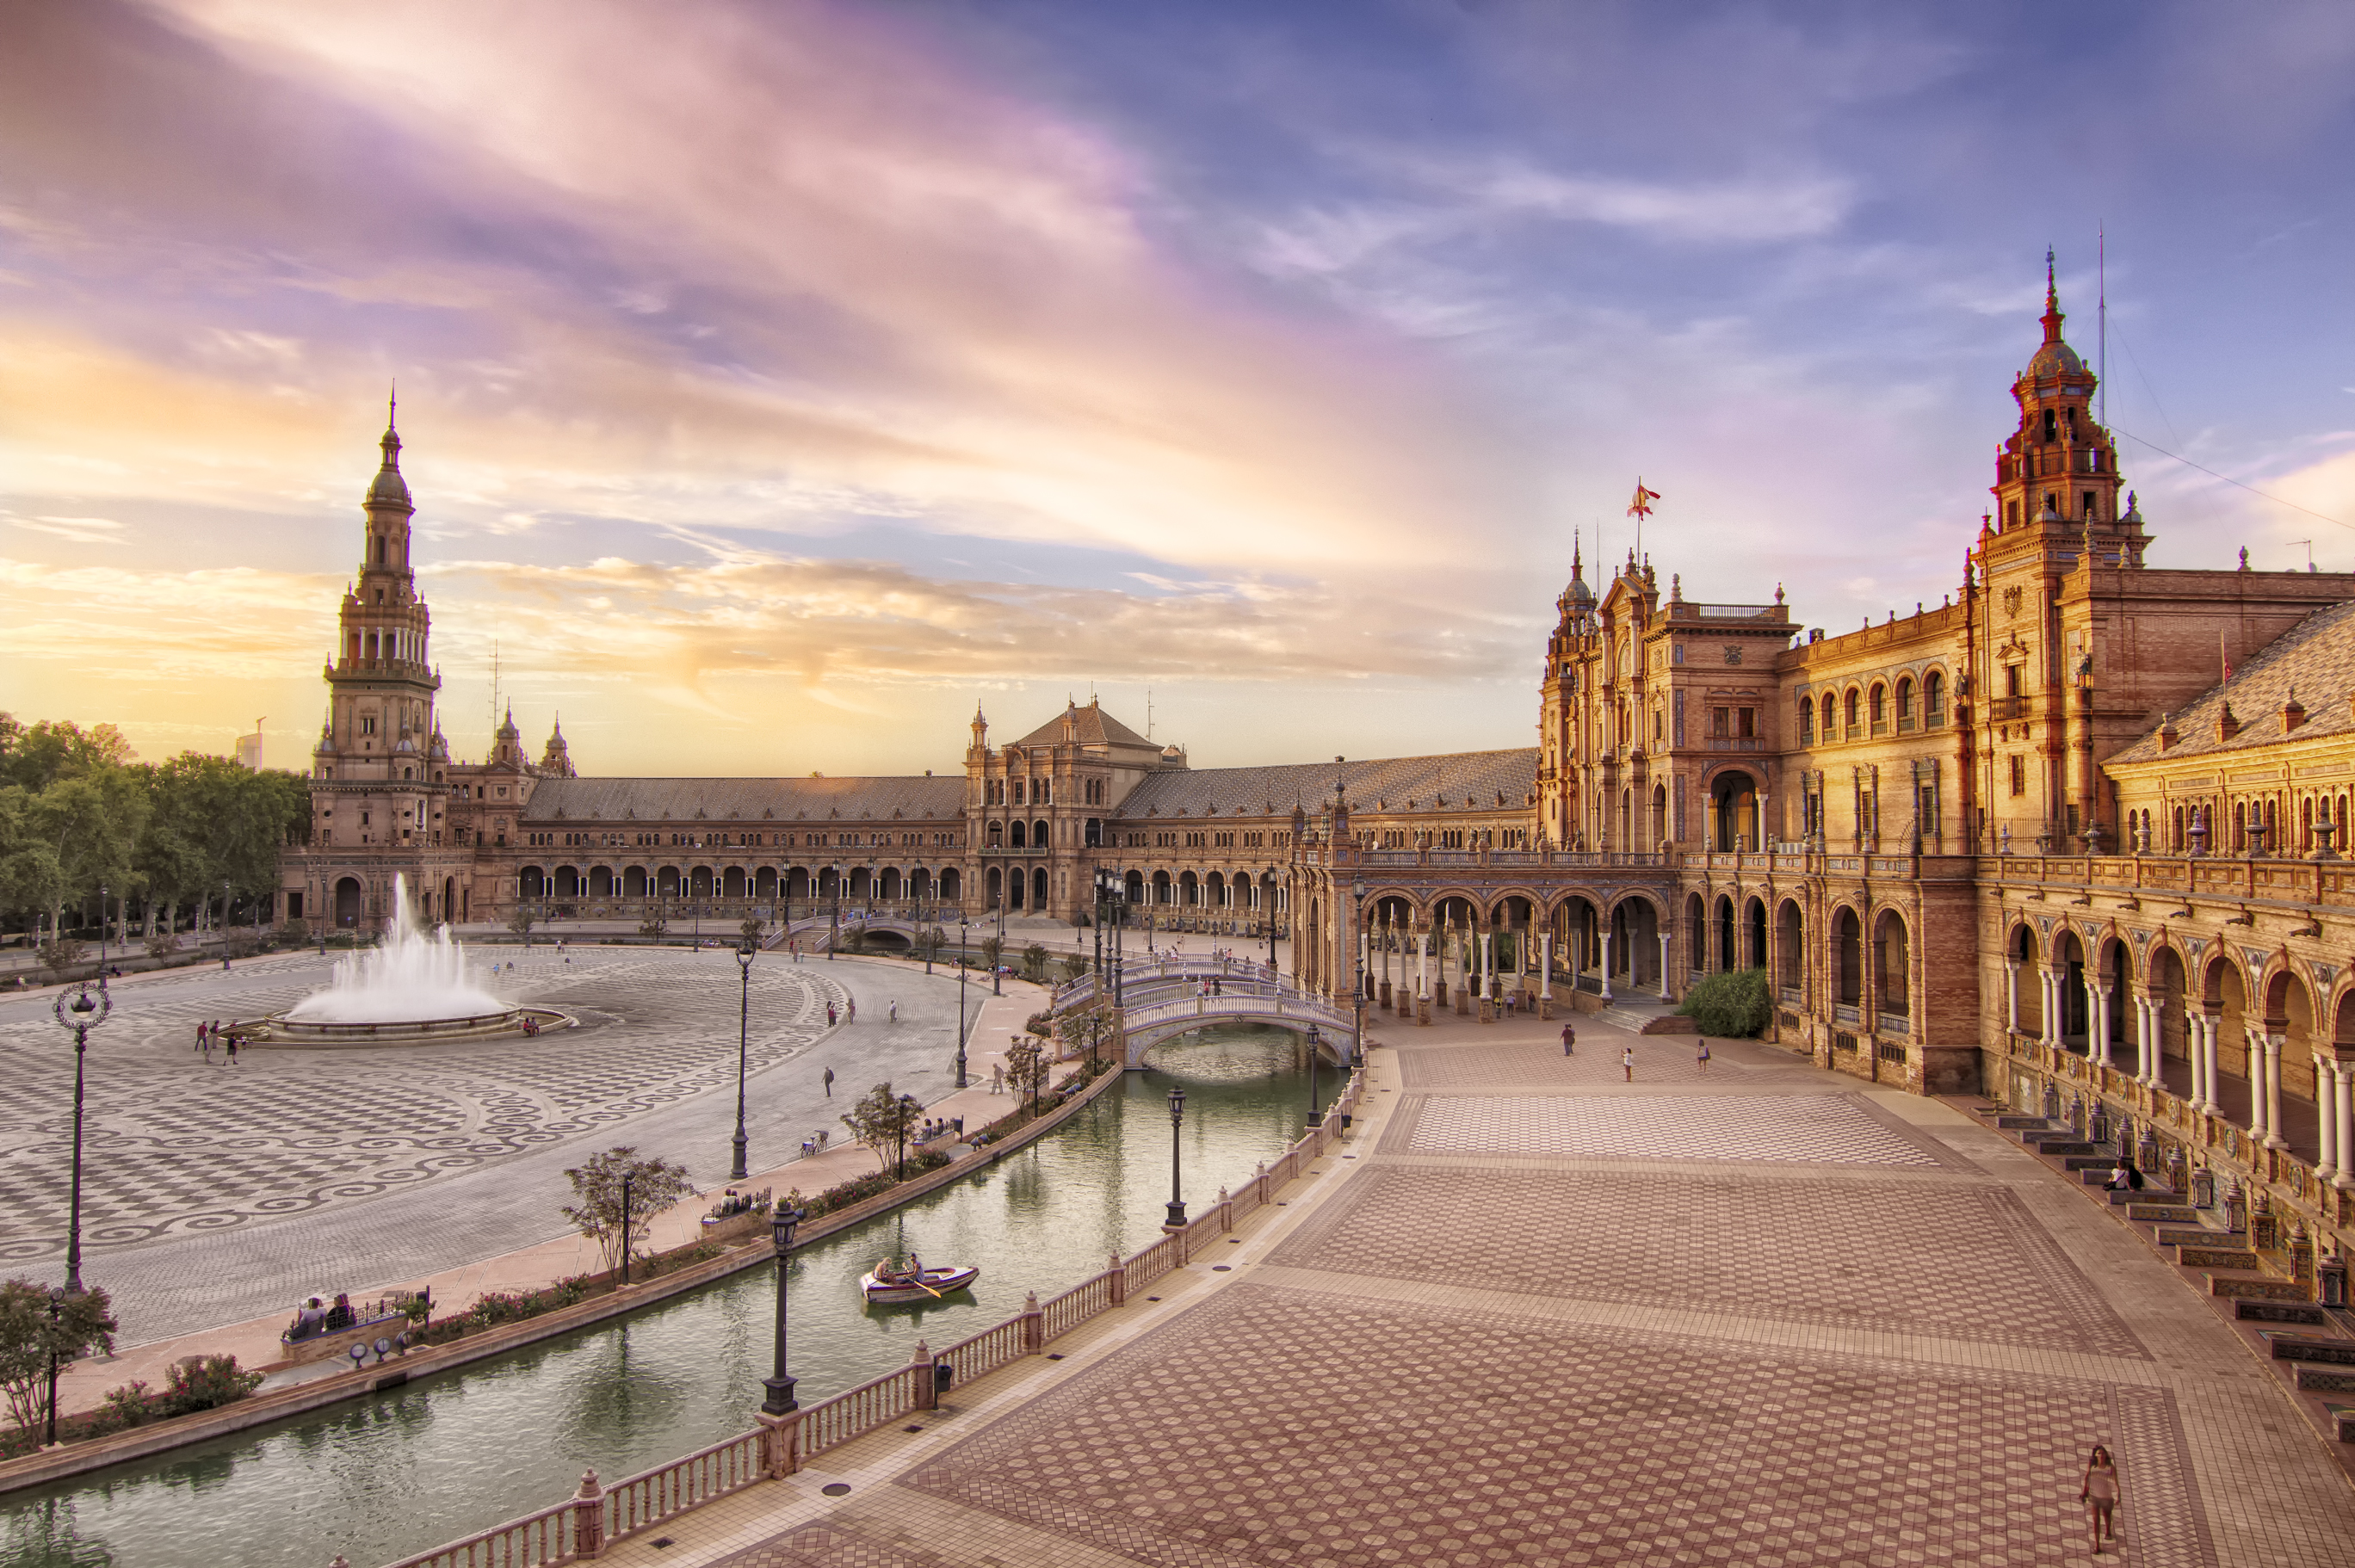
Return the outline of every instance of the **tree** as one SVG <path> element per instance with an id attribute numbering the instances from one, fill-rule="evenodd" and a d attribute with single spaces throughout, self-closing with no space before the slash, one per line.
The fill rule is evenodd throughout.
<path id="1" fill-rule="evenodd" d="M 1773 1007 L 1766 969 L 1762 967 L 1710 974 L 1693 983 L 1677 1010 L 1694 1019 L 1701 1034 L 1732 1037 L 1755 1036 L 1771 1021 Z"/>
<path id="2" fill-rule="evenodd" d="M 855 1141 L 872 1151 L 881 1162 L 886 1161 L 886 1149 L 903 1151 L 906 1138 L 922 1118 L 922 1105 L 910 1095 L 895 1095 L 891 1084 L 887 1081 L 878 1083 L 841 1118 L 851 1132 Z"/>
<path id="3" fill-rule="evenodd" d="M 527 937 L 528 933 L 538 923 L 538 913 L 537 906 L 529 902 L 519 901 L 506 923 L 508 929 Z"/>
<path id="4" fill-rule="evenodd" d="M 684 1167 L 657 1158 L 639 1157 L 634 1146 L 623 1145 L 592 1156 L 583 1166 L 567 1169 L 578 1203 L 564 1207 L 561 1213 L 599 1247 L 608 1272 L 618 1272 L 626 1248 L 633 1257 L 642 1251 L 652 1216 L 695 1191 Z M 625 1179 L 629 1189 L 627 1235 L 623 1234 L 623 1192 Z"/>
<path id="5" fill-rule="evenodd" d="M 758 945 L 765 933 L 766 922 L 758 915 L 745 917 L 739 926 L 742 936 L 746 942 Z"/>
<path id="6" fill-rule="evenodd" d="M 998 965 L 1003 947 L 1002 939 L 993 933 L 983 940 L 980 946 L 986 967 L 994 972 Z"/>
<path id="7" fill-rule="evenodd" d="M 1018 1097 L 1027 1093 L 1030 1098 L 1031 1115 L 1037 1115 L 1037 1094 L 1050 1069 L 1039 1041 L 1034 1036 L 1023 1035 L 1010 1042 L 1005 1055 L 1005 1070 L 1009 1083 Z"/>
<path id="8" fill-rule="evenodd" d="M 107 1293 L 100 1287 L 64 1296 L 54 1322 L 48 1288 L 19 1277 L 0 1283 L 0 1396 L 5 1396 L 8 1413 L 20 1429 L 29 1432 L 41 1423 L 46 1412 L 47 1381 L 52 1352 L 62 1364 L 87 1353 L 112 1354 L 116 1327 Z"/>
<path id="9" fill-rule="evenodd" d="M 945 944 L 946 935 L 943 928 L 936 924 L 920 931 L 916 944 L 919 955 L 928 961 L 937 960 Z"/>
<path id="10" fill-rule="evenodd" d="M 642 920 L 639 926 L 640 934 L 658 939 L 664 935 L 667 928 L 667 921 L 658 909 L 647 912 Z"/>
<path id="11" fill-rule="evenodd" d="M 1025 976 L 1035 983 L 1043 977 L 1049 957 L 1048 950 L 1041 944 L 1032 943 L 1023 949 L 1022 961 Z"/>
<path id="12" fill-rule="evenodd" d="M 1073 954 L 1063 956 L 1060 963 L 1063 979 L 1067 982 L 1078 980 L 1088 973 L 1091 966 L 1089 959 L 1083 955 Z"/>

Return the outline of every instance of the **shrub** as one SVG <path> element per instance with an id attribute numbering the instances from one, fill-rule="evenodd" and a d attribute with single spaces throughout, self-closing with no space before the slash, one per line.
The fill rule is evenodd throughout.
<path id="1" fill-rule="evenodd" d="M 110 1429 L 128 1428 L 141 1424 L 154 1414 L 148 1392 L 149 1386 L 144 1380 L 134 1380 L 106 1392 L 101 1399 L 98 1418 Z"/>
<path id="2" fill-rule="evenodd" d="M 1733 1038 L 1757 1036 L 1772 1019 L 1772 1002 L 1766 970 L 1763 967 L 1709 975 L 1691 986 L 1678 1011 L 1694 1019 L 1702 1034 Z"/>
<path id="3" fill-rule="evenodd" d="M 308 945 L 310 938 L 309 926 L 302 917 L 290 917 L 281 924 L 276 934 L 280 944 L 288 947 Z"/>
<path id="4" fill-rule="evenodd" d="M 171 1366 L 166 1390 L 149 1398 L 160 1415 L 170 1416 L 210 1409 L 248 1397 L 265 1380 L 262 1372 L 241 1371 L 234 1355 L 211 1355 L 186 1359 Z"/>
<path id="5" fill-rule="evenodd" d="M 165 958 L 178 950 L 182 941 L 177 935 L 168 933 L 159 933 L 145 939 L 145 949 L 151 957 Z"/>

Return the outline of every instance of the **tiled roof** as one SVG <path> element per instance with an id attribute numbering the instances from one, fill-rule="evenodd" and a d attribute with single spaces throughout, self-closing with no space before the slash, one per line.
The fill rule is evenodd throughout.
<path id="1" fill-rule="evenodd" d="M 899 819 L 962 820 L 965 782 L 963 773 L 947 776 L 808 778 L 548 778 L 537 784 L 523 817 L 525 821 L 581 820 L 614 821 L 755 820 Z"/>
<path id="2" fill-rule="evenodd" d="M 1069 706 L 1066 711 L 1074 717 L 1077 742 L 1082 745 L 1120 745 L 1147 747 L 1152 743 L 1104 712 L 1093 699 L 1088 707 Z M 1060 713 L 1013 744 L 1019 747 L 1048 746 L 1063 742 L 1063 714 Z"/>
<path id="3" fill-rule="evenodd" d="M 1537 751 L 1522 749 L 1331 763 L 1292 764 L 1250 768 L 1172 770 L 1149 775 L 1122 802 L 1117 818 L 1127 823 L 1145 817 L 1289 815 L 1295 804 L 1313 812 L 1330 797 L 1337 772 L 1345 781 L 1352 811 L 1359 813 L 1525 809 L 1536 782 Z"/>
<path id="4" fill-rule="evenodd" d="M 2211 689 L 2172 717 L 2177 743 L 2162 752 L 2158 738 L 2158 726 L 2112 757 L 2115 763 L 2137 763 L 2201 754 L 2242 752 L 2282 741 L 2288 735 L 2299 740 L 2355 732 L 2355 601 L 2317 611 L 2247 661 L 2228 681 Z M 2306 710 L 2305 721 L 2294 731 L 2286 731 L 2282 709 L 2293 691 Z M 2219 720 L 2228 705 L 2240 728 L 2229 738 L 2220 738 Z"/>

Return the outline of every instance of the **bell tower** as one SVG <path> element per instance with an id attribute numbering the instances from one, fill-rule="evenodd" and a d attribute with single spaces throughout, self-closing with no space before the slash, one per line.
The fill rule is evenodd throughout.
<path id="1" fill-rule="evenodd" d="M 2098 380 L 2061 334 L 2065 317 L 2059 308 L 2051 252 L 2048 251 L 2048 285 L 2042 343 L 2010 389 L 2019 411 L 2019 424 L 1998 450 L 1993 522 L 1998 536 L 2024 531 L 2068 539 L 2065 552 L 2073 557 L 2083 537 L 2094 534 L 2106 564 L 2137 567 L 2147 541 L 2137 517 L 2122 517 L 2116 499 L 2120 483 L 2115 440 L 2094 418 L 2093 401 Z"/>
<path id="2" fill-rule="evenodd" d="M 1597 604 L 1595 593 L 1583 579 L 1582 545 L 1574 544 L 1572 578 L 1557 603 L 1560 621 L 1548 641 L 1540 693 L 1536 843 L 1558 848 L 1576 848 L 1581 820 L 1578 785 L 1582 732 L 1579 683 L 1582 659 L 1592 643 Z"/>

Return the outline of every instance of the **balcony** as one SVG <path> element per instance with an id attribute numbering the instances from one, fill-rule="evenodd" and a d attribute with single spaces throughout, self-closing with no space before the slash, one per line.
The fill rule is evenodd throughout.
<path id="1" fill-rule="evenodd" d="M 2034 718 L 2036 710 L 2036 699 L 2031 696 L 2007 696 L 1989 699 L 1987 717 L 1990 721 L 2012 721 Z"/>

